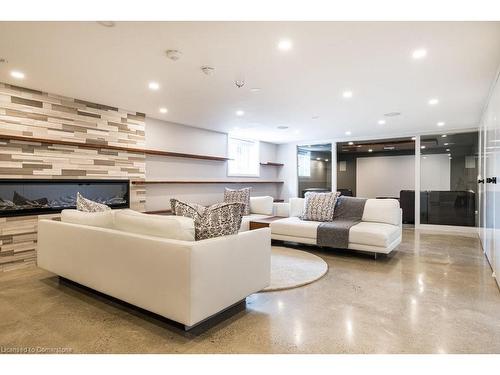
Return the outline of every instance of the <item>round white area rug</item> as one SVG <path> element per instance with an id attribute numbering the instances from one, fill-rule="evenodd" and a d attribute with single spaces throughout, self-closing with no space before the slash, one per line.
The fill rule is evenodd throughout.
<path id="1" fill-rule="evenodd" d="M 273 246 L 271 250 L 271 281 L 269 286 L 260 292 L 267 292 L 295 288 L 311 283 L 319 279 L 327 273 L 328 269 L 328 265 L 324 260 L 317 256 L 307 252 L 289 248 Z"/>

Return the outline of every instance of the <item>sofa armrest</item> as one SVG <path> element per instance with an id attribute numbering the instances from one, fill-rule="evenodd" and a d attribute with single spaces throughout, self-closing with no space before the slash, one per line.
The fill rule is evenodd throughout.
<path id="1" fill-rule="evenodd" d="M 290 204 L 288 203 L 283 203 L 279 202 L 277 203 L 273 203 L 273 215 L 276 216 L 288 217 L 289 215 Z"/>
<path id="2" fill-rule="evenodd" d="M 270 282 L 271 232 L 268 227 L 256 230 L 242 232 L 236 235 L 208 239 L 194 243 L 191 254 L 191 323 L 198 322 L 264 288 L 268 286 Z"/>

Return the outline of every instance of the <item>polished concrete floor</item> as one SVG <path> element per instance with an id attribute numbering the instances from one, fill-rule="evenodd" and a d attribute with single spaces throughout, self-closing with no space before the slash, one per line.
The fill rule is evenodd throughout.
<path id="1" fill-rule="evenodd" d="M 448 353 L 500 353 L 500 294 L 484 256 L 477 238 L 419 232 L 405 228 L 403 242 L 390 257 L 374 260 L 369 256 L 338 251 L 319 251 L 313 248 L 307 248 L 327 261 L 330 268 L 325 277 L 315 283 L 296 289 L 252 295 L 247 300 L 247 308 L 219 323 L 192 333 L 185 333 L 179 327 L 79 287 L 59 282 L 54 275 L 37 268 L 0 273 L 0 347 L 4 353 L 8 348 L 58 348 L 75 353 Z"/>

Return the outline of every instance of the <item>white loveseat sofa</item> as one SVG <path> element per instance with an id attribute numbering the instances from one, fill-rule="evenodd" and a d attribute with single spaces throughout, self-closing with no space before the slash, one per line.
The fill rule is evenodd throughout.
<path id="1" fill-rule="evenodd" d="M 187 218 L 139 214 L 129 210 L 109 211 L 95 215 L 66 210 L 62 214 L 62 221 L 40 220 L 38 230 L 38 266 L 70 280 L 180 323 L 189 328 L 226 309 L 268 286 L 270 281 L 270 262 L 271 240 L 268 228 L 194 242 L 194 228 Z"/>
<path id="2" fill-rule="evenodd" d="M 368 199 L 366 202 L 361 222 L 351 227 L 349 231 L 349 240 L 348 249 L 377 253 L 388 254 L 401 243 L 402 235 L 402 212 L 399 206 L 399 202 L 394 199 Z M 317 244 L 317 229 L 321 222 L 311 221 L 303 221 L 298 217 L 302 215 L 304 207 L 304 198 L 291 198 L 288 203 L 275 204 L 275 212 L 281 213 L 277 216 L 288 214 L 287 218 L 274 221 L 270 224 L 272 239 L 302 243 L 307 244 Z"/>

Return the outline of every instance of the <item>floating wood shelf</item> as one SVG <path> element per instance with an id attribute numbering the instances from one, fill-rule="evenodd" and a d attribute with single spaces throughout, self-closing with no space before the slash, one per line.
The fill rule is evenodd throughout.
<path id="1" fill-rule="evenodd" d="M 21 141 L 34 142 L 46 144 L 54 144 L 71 146 L 75 146 L 92 149 L 104 149 L 121 151 L 139 153 L 143 153 L 147 155 L 167 156 L 172 157 L 186 158 L 219 161 L 225 161 L 230 160 L 230 158 L 224 157 L 204 155 L 183 153 L 173 152 L 158 150 L 130 147 L 110 145 L 102 143 L 85 143 L 76 141 L 54 140 L 56 139 L 37 138 L 26 136 L 10 135 L 0 134 L 0 139 L 16 140 Z"/>
<path id="2" fill-rule="evenodd" d="M 272 180 L 258 180 L 254 181 L 242 180 L 188 180 L 190 181 L 184 180 L 159 180 L 141 181 L 136 181 L 130 182 L 135 185 L 158 184 L 253 184 L 272 183 L 276 183 L 280 184 L 285 182 L 284 181 Z"/>
<path id="3" fill-rule="evenodd" d="M 281 167 L 285 165 L 281 163 L 269 162 L 261 162 L 260 165 L 265 166 L 272 166 Z"/>

